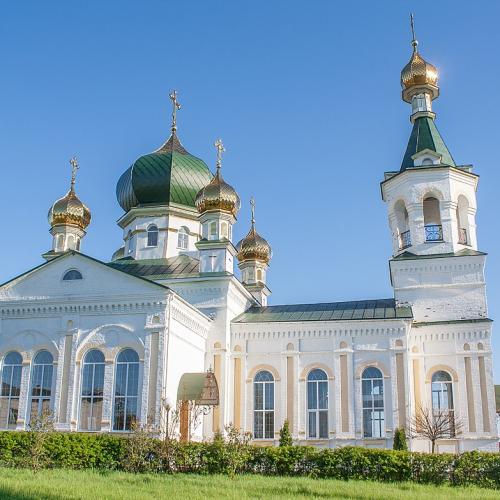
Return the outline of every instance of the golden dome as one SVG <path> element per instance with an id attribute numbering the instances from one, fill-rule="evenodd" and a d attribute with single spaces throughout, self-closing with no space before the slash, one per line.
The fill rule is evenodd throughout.
<path id="1" fill-rule="evenodd" d="M 240 262 L 255 260 L 268 264 L 272 257 L 272 251 L 271 247 L 267 241 L 259 235 L 255 229 L 254 222 L 247 236 L 240 241 L 237 246 L 237 250 L 238 252 L 237 257 Z"/>
<path id="2" fill-rule="evenodd" d="M 437 86 L 438 80 L 438 72 L 436 67 L 424 60 L 417 50 L 417 43 L 415 39 L 413 43 L 414 48 L 412 56 L 409 62 L 403 69 L 401 73 L 401 84 L 403 89 L 407 89 L 413 86 L 420 85 L 428 85 Z"/>
<path id="3" fill-rule="evenodd" d="M 71 188 L 66 195 L 55 202 L 50 209 L 48 215 L 48 220 L 51 227 L 59 225 L 73 225 L 78 227 L 83 230 L 90 224 L 91 218 L 91 212 L 76 195 L 72 185 Z"/>
<path id="4" fill-rule="evenodd" d="M 241 204 L 240 199 L 234 188 L 225 182 L 222 176 L 221 172 L 222 154 L 225 150 L 220 138 L 214 144 L 217 149 L 217 169 L 216 173 L 209 184 L 200 190 L 197 195 L 195 200 L 195 204 L 199 213 L 201 214 L 208 211 L 220 210 L 231 214 L 235 217 L 240 208 Z"/>
<path id="5" fill-rule="evenodd" d="M 225 182 L 218 168 L 216 173 L 209 184 L 199 191 L 196 197 L 195 204 L 200 214 L 209 211 L 218 210 L 230 213 L 235 217 L 236 216 L 241 204 L 240 199 L 234 188 Z"/>

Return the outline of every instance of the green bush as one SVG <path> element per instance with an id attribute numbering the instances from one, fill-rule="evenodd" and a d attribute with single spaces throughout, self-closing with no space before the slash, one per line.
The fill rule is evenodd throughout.
<path id="1" fill-rule="evenodd" d="M 500 489 L 500 453 L 467 452 L 460 455 L 444 454 L 429 454 L 357 447 L 340 447 L 332 449 L 303 446 L 263 447 L 249 445 L 245 436 L 234 429 L 210 443 L 182 443 L 172 440 L 160 441 L 145 433 L 132 433 L 129 437 L 105 434 L 62 433 L 50 432 L 43 441 L 45 461 L 44 467 L 81 469 L 85 468 L 126 470 L 136 472 L 175 472 L 230 475 L 243 473 L 294 476 L 298 475 L 346 480 L 355 479 L 367 479 L 386 482 L 412 481 L 418 483 L 459 486 L 473 485 Z M 28 432 L 6 432 L 0 432 L 0 466 L 13 467 L 24 467 L 28 462 L 30 436 Z"/>
<path id="2" fill-rule="evenodd" d="M 405 429 L 403 428 L 397 428 L 395 431 L 393 443 L 393 449 L 396 450 L 403 451 L 407 451 L 408 449 Z"/>
<path id="3" fill-rule="evenodd" d="M 285 420 L 283 425 L 279 433 L 280 434 L 279 445 L 281 447 L 291 446 L 293 445 L 293 441 L 289 426 L 289 424 L 288 420 Z"/>

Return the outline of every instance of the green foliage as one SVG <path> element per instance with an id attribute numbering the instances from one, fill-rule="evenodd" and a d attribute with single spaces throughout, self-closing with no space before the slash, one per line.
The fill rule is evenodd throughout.
<path id="1" fill-rule="evenodd" d="M 137 429 L 127 437 L 107 434 L 90 434 L 46 432 L 41 448 L 43 460 L 37 462 L 37 468 L 52 468 L 112 470 L 139 472 L 162 472 L 235 475 L 240 474 L 260 474 L 268 476 L 301 476 L 345 480 L 373 480 L 383 482 L 408 482 L 437 485 L 464 486 L 472 485 L 500 489 L 500 454 L 469 452 L 460 455 L 444 454 L 429 454 L 356 447 L 340 447 L 333 449 L 323 449 L 305 446 L 261 447 L 249 445 L 249 435 L 233 427 L 226 427 L 224 434 L 217 434 L 212 442 L 200 443 L 180 443 L 174 440 L 156 440 L 145 430 Z M 0 466 L 14 468 L 31 467 L 29 459 L 33 435 L 29 432 L 17 432 L 5 431 L 0 433 Z"/>
<path id="2" fill-rule="evenodd" d="M 281 447 L 285 447 L 292 446 L 293 444 L 292 436 L 290 431 L 289 424 L 288 420 L 285 420 L 283 425 L 281 429 L 280 430 L 280 435 L 279 446 Z"/>
<path id="3" fill-rule="evenodd" d="M 403 428 L 397 428 L 395 431 L 393 445 L 393 449 L 396 450 L 403 451 L 407 451 L 408 449 L 405 429 Z"/>

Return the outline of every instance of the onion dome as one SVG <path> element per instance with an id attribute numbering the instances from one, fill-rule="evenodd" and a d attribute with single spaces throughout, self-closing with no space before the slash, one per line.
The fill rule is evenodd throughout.
<path id="1" fill-rule="evenodd" d="M 174 131 L 166 143 L 155 152 L 141 156 L 123 173 L 118 182 L 116 190 L 117 201 L 126 212 L 134 207 L 152 205 L 163 205 L 176 204 L 194 208 L 197 193 L 210 182 L 212 175 L 207 165 L 200 159 L 192 155 L 183 147 Z"/>
<path id="2" fill-rule="evenodd" d="M 254 209 L 255 203 L 253 199 L 251 200 L 252 208 L 252 215 L 251 228 L 249 232 L 237 245 L 237 257 L 240 262 L 251 261 L 256 260 L 268 264 L 272 257 L 272 250 L 270 244 L 256 232 L 255 225 Z"/>
<path id="3" fill-rule="evenodd" d="M 91 220 L 91 213 L 89 209 L 77 196 L 74 188 L 76 176 L 76 171 L 79 165 L 74 157 L 71 161 L 73 170 L 70 189 L 66 195 L 55 202 L 48 211 L 48 220 L 51 227 L 59 225 L 73 225 L 78 227 L 83 230 L 87 228 Z"/>
<path id="4" fill-rule="evenodd" d="M 118 202 L 125 212 L 135 207 L 151 205 L 166 205 L 175 204 L 195 209 L 195 199 L 198 192 L 210 182 L 212 175 L 207 165 L 200 159 L 190 154 L 182 145 L 177 136 L 176 113 L 181 107 L 177 99 L 177 92 L 173 91 L 170 95 L 173 107 L 172 116 L 171 136 L 164 145 L 154 152 L 139 157 L 122 175 L 117 183 L 116 194 Z"/>
<path id="5" fill-rule="evenodd" d="M 438 72 L 436 67 L 424 60 L 418 51 L 418 42 L 415 37 L 414 22 L 413 15 L 411 15 L 412 44 L 413 48 L 413 52 L 410 60 L 403 69 L 401 73 L 401 84 L 403 91 L 415 86 L 429 85 L 437 88 L 438 78 Z"/>
<path id="6" fill-rule="evenodd" d="M 407 89 L 413 86 L 420 85 L 430 85 L 437 86 L 438 78 L 438 72 L 436 67 L 424 60 L 422 56 L 418 53 L 417 46 L 417 41 L 413 42 L 414 46 L 414 50 L 411 58 L 407 65 L 403 69 L 401 73 L 401 84 L 403 89 Z"/>
<path id="7" fill-rule="evenodd" d="M 200 214 L 210 211 L 221 211 L 229 213 L 236 217 L 241 205 L 240 199 L 234 188 L 224 181 L 221 172 L 221 156 L 223 151 L 225 151 L 220 138 L 215 144 L 218 150 L 217 169 L 216 173 L 208 185 L 199 191 L 196 197 L 195 204 Z"/>

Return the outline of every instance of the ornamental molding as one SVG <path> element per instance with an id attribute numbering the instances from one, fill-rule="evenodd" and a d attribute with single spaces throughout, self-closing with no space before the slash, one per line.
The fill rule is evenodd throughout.
<path id="1" fill-rule="evenodd" d="M 264 330 L 262 324 L 253 325 L 245 324 L 239 325 L 233 323 L 231 335 L 233 341 L 252 340 L 304 339 L 321 339 L 330 338 L 353 337 L 388 336 L 405 336 L 407 332 L 407 326 L 405 325 L 390 327 L 385 326 L 362 327 L 354 328 L 348 326 L 344 328 L 320 328 L 322 327 L 298 328 L 296 325 L 293 329 L 287 330 L 281 323 L 280 331 L 269 328 Z M 240 328 L 246 328 L 242 332 Z"/>
<path id="2" fill-rule="evenodd" d="M 130 313 L 141 313 L 153 311 L 160 314 L 166 305 L 166 301 L 126 301 L 89 304 L 87 301 L 79 303 L 63 304 L 54 302 L 53 298 L 49 299 L 46 304 L 38 300 L 30 304 L 29 299 L 22 298 L 6 306 L 0 307 L 0 315 L 1 319 L 27 317 L 31 316 L 42 317 L 46 317 L 57 316 L 67 314 L 93 315 L 98 314 L 104 314 L 108 315 Z"/>
<path id="3" fill-rule="evenodd" d="M 409 342 L 414 343 L 420 343 L 432 341 L 440 341 L 444 342 L 455 341 L 466 341 L 485 340 L 490 338 L 490 330 L 482 329 L 481 330 L 470 328 L 472 329 L 464 329 L 462 325 L 458 325 L 441 325 L 430 328 L 436 328 L 435 332 L 416 332 L 413 328 L 410 332 L 409 337 Z M 461 328 L 457 331 L 443 331 L 447 327 Z M 429 328 L 427 325 L 425 328 Z"/>
<path id="4" fill-rule="evenodd" d="M 206 339 L 208 335 L 209 329 L 208 324 L 205 326 L 199 321 L 191 314 L 187 310 L 180 307 L 176 304 L 172 304 L 171 309 L 171 318 L 186 327 L 191 331 Z"/>
<path id="5" fill-rule="evenodd" d="M 442 272 L 459 271 L 473 271 L 475 272 L 482 271 L 483 267 L 483 259 L 478 264 L 477 260 L 467 262 L 468 258 L 464 256 L 460 257 L 454 257 L 452 256 L 448 258 L 439 258 L 438 261 L 444 261 L 450 259 L 460 259 L 461 263 L 453 261 L 451 262 L 420 262 L 417 260 L 391 261 L 391 267 L 393 267 L 393 272 L 401 274 L 408 274 L 418 272 L 427 272 L 429 273 L 438 271 Z"/>

